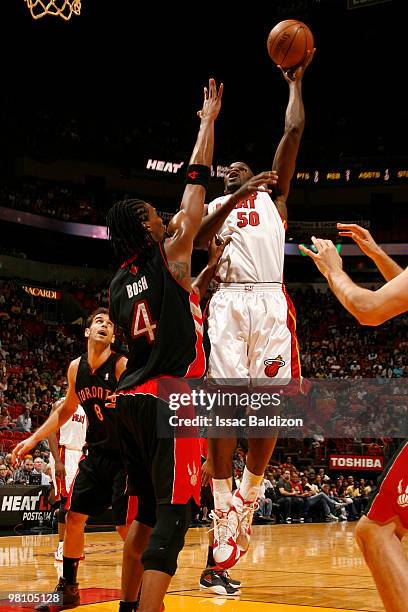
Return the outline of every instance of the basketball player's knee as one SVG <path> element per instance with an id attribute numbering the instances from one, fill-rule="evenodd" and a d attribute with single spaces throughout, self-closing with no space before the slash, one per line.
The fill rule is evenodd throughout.
<path id="1" fill-rule="evenodd" d="M 184 545 L 185 535 L 189 527 L 191 514 L 190 504 L 184 505 L 173 505 L 168 504 L 158 506 L 157 513 L 157 522 L 149 540 L 148 546 L 142 556 L 142 561 L 145 570 L 154 570 L 163 572 L 171 576 L 175 574 L 177 567 L 177 562 L 178 556 Z"/>
<path id="2" fill-rule="evenodd" d="M 143 553 L 147 546 L 152 530 L 152 528 L 140 523 L 136 525 L 134 521 L 130 527 L 126 538 L 124 551 L 127 557 L 140 560 Z"/>
<path id="3" fill-rule="evenodd" d="M 58 519 L 58 523 L 63 524 L 65 524 L 65 520 L 66 518 L 67 512 L 66 508 L 62 507 L 61 506 L 58 510 L 58 514 L 57 515 Z"/>
<path id="4" fill-rule="evenodd" d="M 88 517 L 85 515 L 69 510 L 68 511 L 66 515 L 66 524 L 67 528 L 79 528 L 77 529 L 83 528 Z"/>
<path id="5" fill-rule="evenodd" d="M 380 525 L 368 519 L 367 517 L 363 516 L 356 525 L 354 536 L 357 543 L 364 555 L 367 549 L 371 549 L 374 547 L 380 546 L 383 539 L 386 535 L 386 530 Z"/>

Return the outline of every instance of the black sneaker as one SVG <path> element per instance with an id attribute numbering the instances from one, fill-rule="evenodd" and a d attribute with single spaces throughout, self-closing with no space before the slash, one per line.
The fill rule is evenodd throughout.
<path id="1" fill-rule="evenodd" d="M 211 569 L 206 569 L 202 572 L 199 583 L 200 589 L 204 589 L 210 592 L 220 595 L 238 595 L 240 590 L 230 585 L 228 581 L 224 576 L 224 572 Z"/>
<path id="2" fill-rule="evenodd" d="M 35 607 L 35 610 L 43 612 L 59 612 L 59 611 L 76 607 L 80 605 L 80 596 L 78 587 L 78 583 L 70 584 L 67 583 L 65 578 L 61 577 L 57 585 L 54 590 L 54 593 L 58 593 L 60 595 L 60 599 L 59 603 L 47 603 L 41 604 Z"/>
<path id="3" fill-rule="evenodd" d="M 223 579 L 227 581 L 230 586 L 237 589 L 241 587 L 242 585 L 241 581 L 233 579 L 232 579 L 228 573 L 228 571 L 224 570 L 222 573 Z"/>

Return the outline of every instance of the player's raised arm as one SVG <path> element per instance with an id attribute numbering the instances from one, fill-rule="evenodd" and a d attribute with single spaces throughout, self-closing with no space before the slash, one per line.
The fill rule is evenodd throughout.
<path id="1" fill-rule="evenodd" d="M 287 220 L 287 210 L 286 201 L 289 193 L 290 185 L 295 169 L 297 156 L 304 128 L 305 120 L 305 114 L 302 96 L 302 81 L 304 73 L 307 67 L 313 59 L 314 51 L 308 52 L 307 57 L 304 63 L 293 71 L 285 71 L 281 68 L 282 73 L 289 86 L 289 98 L 285 116 L 285 126 L 283 136 L 277 148 L 272 165 L 272 169 L 276 171 L 278 175 L 278 180 L 273 189 L 273 200 L 279 212 L 284 219 Z"/>
<path id="2" fill-rule="evenodd" d="M 212 162 L 214 145 L 214 123 L 220 111 L 223 88 L 222 83 L 218 89 L 214 80 L 210 78 L 208 87 L 204 88 L 204 99 L 202 108 L 198 113 L 200 120 L 200 127 L 187 172 L 186 185 L 179 211 L 173 218 L 168 227 L 169 239 L 164 243 L 170 269 L 176 278 L 183 284 L 190 285 L 190 260 L 194 238 L 200 226 L 203 215 L 205 195 L 210 176 L 210 167 Z"/>
<path id="3" fill-rule="evenodd" d="M 311 257 L 320 271 L 326 278 L 331 289 L 343 306 L 363 325 L 377 326 L 393 317 L 405 312 L 408 308 L 408 268 L 375 292 L 358 286 L 350 278 L 342 269 L 342 260 L 331 240 L 318 239 L 313 236 L 312 241 L 318 253 L 315 253 L 300 244 L 300 250 Z"/>
<path id="4" fill-rule="evenodd" d="M 391 257 L 389 257 L 375 241 L 368 230 L 356 224 L 351 224 L 337 223 L 337 228 L 340 230 L 338 235 L 349 237 L 353 239 L 365 255 L 372 259 L 386 281 L 390 281 L 404 271 Z"/>
<path id="5" fill-rule="evenodd" d="M 14 449 L 12 453 L 12 458 L 14 462 L 17 457 L 23 457 L 30 450 L 34 447 L 41 441 L 46 438 L 52 433 L 57 431 L 62 425 L 66 423 L 75 412 L 80 401 L 75 391 L 75 384 L 80 358 L 73 360 L 68 369 L 68 386 L 67 395 L 64 402 L 58 406 L 56 410 L 52 412 L 44 423 L 28 438 L 19 443 Z"/>

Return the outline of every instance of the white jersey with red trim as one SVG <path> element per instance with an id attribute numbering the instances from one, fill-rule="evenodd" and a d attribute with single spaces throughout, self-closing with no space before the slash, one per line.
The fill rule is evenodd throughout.
<path id="1" fill-rule="evenodd" d="M 267 282 L 283 282 L 284 251 L 285 245 L 285 223 L 268 193 L 262 192 L 256 192 L 243 201 L 239 202 L 226 219 L 219 233 L 224 238 L 231 235 L 232 241 L 226 247 L 220 260 L 216 275 L 217 279 L 221 282 L 237 283 L 248 282 L 258 283 Z M 208 214 L 213 212 L 222 205 L 229 196 L 225 195 L 215 199 L 208 206 Z"/>
<path id="2" fill-rule="evenodd" d="M 72 450 L 82 450 L 85 443 L 87 426 L 87 420 L 85 412 L 82 406 L 78 405 L 76 412 L 72 416 L 64 425 L 62 425 L 59 431 L 59 443 L 60 445 Z"/>

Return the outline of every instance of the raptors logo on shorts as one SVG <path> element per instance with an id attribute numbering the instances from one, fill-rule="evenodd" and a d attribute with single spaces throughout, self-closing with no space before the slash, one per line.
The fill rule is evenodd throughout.
<path id="1" fill-rule="evenodd" d="M 366 513 L 369 519 L 382 523 L 386 523 L 396 516 L 399 518 L 405 529 L 408 529 L 408 479 L 407 475 L 408 455 L 408 441 L 405 441 L 388 464 L 383 473 L 378 483 L 378 488 L 370 496 L 369 503 Z"/>
<path id="2" fill-rule="evenodd" d="M 397 503 L 400 507 L 404 508 L 408 507 L 408 485 L 404 488 L 403 484 L 403 480 L 401 479 L 398 485 L 398 491 L 399 495 L 398 498 Z"/>

